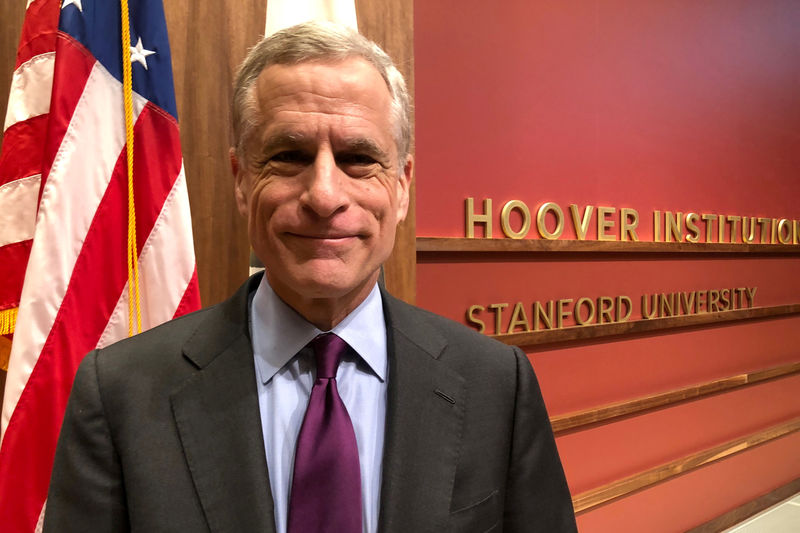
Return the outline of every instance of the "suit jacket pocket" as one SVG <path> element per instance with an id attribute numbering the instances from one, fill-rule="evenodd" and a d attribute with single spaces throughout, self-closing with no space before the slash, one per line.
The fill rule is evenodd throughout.
<path id="1" fill-rule="evenodd" d="M 494 490 L 487 496 L 471 504 L 451 513 L 450 518 L 450 526 L 449 531 L 452 533 L 485 533 L 499 531 L 501 516 L 498 491 Z"/>

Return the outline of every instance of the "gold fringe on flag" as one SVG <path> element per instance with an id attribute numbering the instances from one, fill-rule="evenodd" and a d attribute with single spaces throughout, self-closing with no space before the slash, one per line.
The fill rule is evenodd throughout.
<path id="1" fill-rule="evenodd" d="M 11 308 L 0 311 L 0 335 L 5 335 L 12 334 L 14 331 L 18 312 L 18 308 Z"/>
<path id="2" fill-rule="evenodd" d="M 18 310 L 18 308 L 11 308 L 0 311 L 0 370 L 4 371 L 8 370 L 9 357 L 11 348 L 11 341 L 2 335 L 9 335 L 13 333 L 15 328 Z"/>
<path id="3" fill-rule="evenodd" d="M 129 337 L 141 331 L 141 316 L 136 229 L 133 180 L 134 137 L 133 130 L 134 126 L 133 115 L 131 62 L 131 47 L 128 0 L 121 0 L 122 57 L 123 75 L 123 88 L 126 134 L 128 185 L 128 231 L 127 254 L 129 309 Z M 134 331 L 134 315 L 136 319 L 136 327 Z"/>

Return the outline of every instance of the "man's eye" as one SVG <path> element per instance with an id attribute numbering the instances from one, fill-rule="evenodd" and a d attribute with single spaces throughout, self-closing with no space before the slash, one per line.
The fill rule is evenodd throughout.
<path id="1" fill-rule="evenodd" d="M 311 162 L 313 158 L 309 155 L 297 150 L 286 150 L 278 153 L 272 156 L 269 160 L 276 163 L 303 164 L 307 164 Z"/>
<path id="2" fill-rule="evenodd" d="M 376 160 L 372 157 L 368 155 L 355 153 L 356 154 L 345 154 L 337 156 L 337 163 L 344 165 L 369 166 L 376 163 Z"/>

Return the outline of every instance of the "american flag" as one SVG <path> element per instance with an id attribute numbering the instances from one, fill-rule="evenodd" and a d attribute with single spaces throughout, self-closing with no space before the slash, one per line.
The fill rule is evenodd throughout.
<path id="1" fill-rule="evenodd" d="M 116 0 L 29 0 L 12 85 L 0 159 L 0 312 L 18 309 L 3 403 L 0 454 L 0 529 L 5 532 L 31 532 L 40 529 L 56 442 L 75 371 L 84 353 L 128 336 L 128 272 L 126 254 L 128 223 L 128 180 L 122 81 L 123 63 L 120 3 Z M 181 154 L 167 33 L 161 0 L 129 0 L 134 129 L 133 175 L 142 325 L 143 330 L 200 307 L 187 191 Z"/>

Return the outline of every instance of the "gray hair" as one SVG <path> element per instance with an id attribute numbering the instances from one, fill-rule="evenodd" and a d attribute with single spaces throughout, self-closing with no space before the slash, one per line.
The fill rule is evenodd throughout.
<path id="1" fill-rule="evenodd" d="M 350 28 L 327 22 L 306 22 L 280 31 L 263 39 L 250 50 L 236 76 L 233 99 L 233 141 L 238 157 L 244 158 L 244 145 L 252 130 L 258 123 L 258 110 L 253 89 L 255 81 L 263 70 L 274 64 L 292 65 L 308 61 L 339 61 L 353 57 L 359 57 L 369 62 L 383 78 L 392 97 L 391 110 L 395 130 L 394 135 L 397 147 L 400 169 L 404 166 L 411 144 L 411 104 L 404 78 L 394 65 L 390 57 L 376 44 Z"/>

